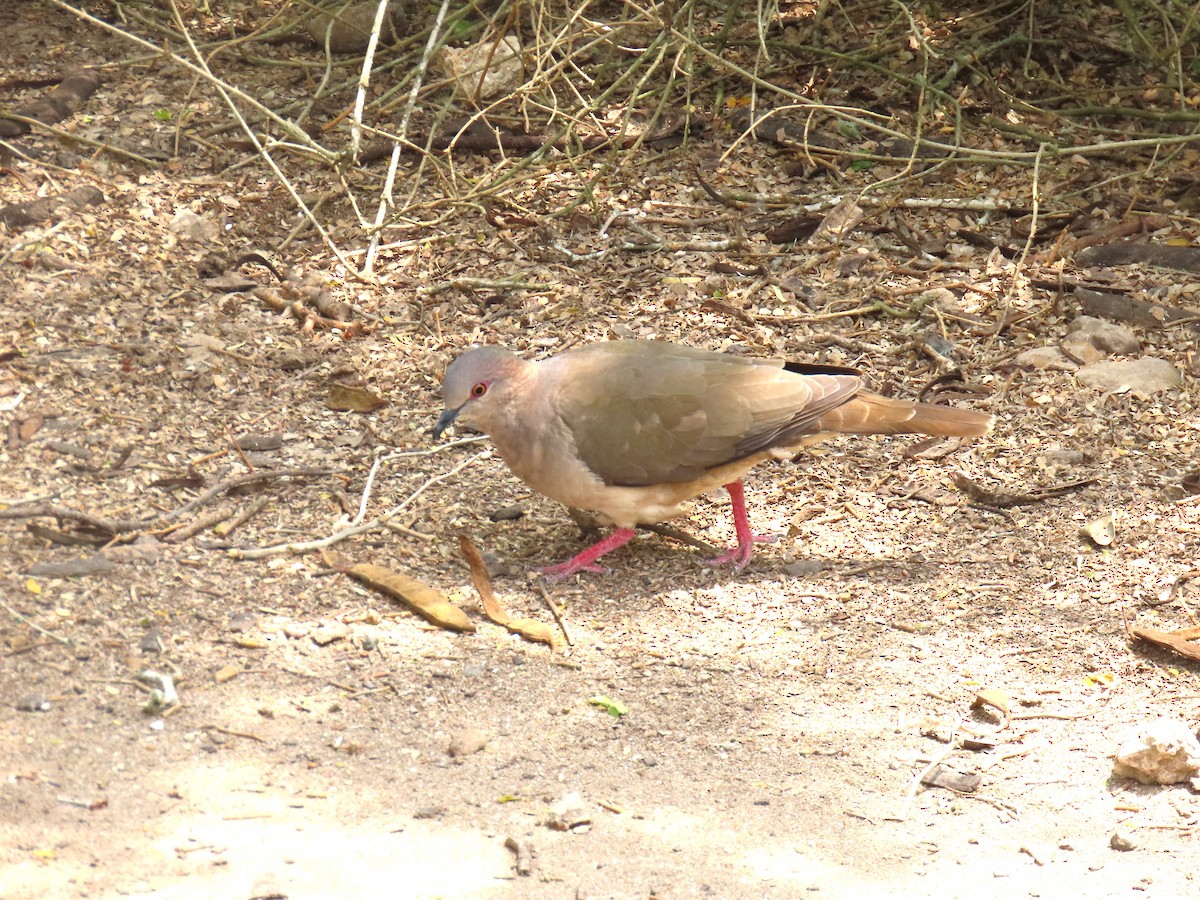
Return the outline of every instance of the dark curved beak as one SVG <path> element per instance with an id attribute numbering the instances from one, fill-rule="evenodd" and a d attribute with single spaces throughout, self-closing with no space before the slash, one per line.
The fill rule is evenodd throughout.
<path id="1" fill-rule="evenodd" d="M 447 409 L 440 415 L 432 431 L 432 435 L 435 440 L 440 440 L 442 435 L 455 421 L 462 407 L 459 408 Z"/>

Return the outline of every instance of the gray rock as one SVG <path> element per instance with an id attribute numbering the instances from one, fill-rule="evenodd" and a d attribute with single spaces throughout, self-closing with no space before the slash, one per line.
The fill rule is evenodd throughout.
<path id="1" fill-rule="evenodd" d="M 1144 357 L 1136 360 L 1122 361 L 1105 361 L 1086 366 L 1077 372 L 1076 376 L 1080 383 L 1098 390 L 1113 392 L 1133 391 L 1148 395 L 1178 387 L 1182 382 L 1182 374 L 1167 361 L 1153 357 Z"/>
<path id="2" fill-rule="evenodd" d="M 1140 342 L 1134 332 L 1129 328 L 1091 316 L 1079 316 L 1071 324 L 1071 331 L 1067 339 L 1077 338 L 1085 339 L 1098 349 L 1106 353 L 1128 355 L 1140 351 Z"/>

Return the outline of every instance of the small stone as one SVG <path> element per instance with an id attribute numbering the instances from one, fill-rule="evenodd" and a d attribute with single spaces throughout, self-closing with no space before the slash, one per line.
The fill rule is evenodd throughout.
<path id="1" fill-rule="evenodd" d="M 1086 340 L 1099 350 L 1106 353 L 1128 355 L 1140 351 L 1140 343 L 1135 333 L 1127 327 L 1090 316 L 1078 316 L 1071 324 L 1071 333 L 1067 339 L 1081 339 Z"/>
<path id="2" fill-rule="evenodd" d="M 231 614 L 227 627 L 230 632 L 239 633 L 247 631 L 255 626 L 258 621 L 258 616 L 254 613 L 248 610 L 244 610 Z"/>
<path id="3" fill-rule="evenodd" d="M 1131 851 L 1137 849 L 1137 842 L 1129 835 L 1115 830 L 1111 835 L 1109 840 L 1109 844 L 1112 849 L 1123 852 Z"/>
<path id="4" fill-rule="evenodd" d="M 1015 358 L 1016 364 L 1024 368 L 1043 369 L 1050 369 L 1066 371 L 1073 371 L 1078 368 L 1077 364 L 1067 357 L 1059 347 L 1039 347 L 1024 351 Z"/>
<path id="5" fill-rule="evenodd" d="M 478 752 L 486 746 L 489 740 L 488 736 L 478 729 L 474 728 L 467 728 L 453 736 L 448 747 L 448 754 L 452 757 L 460 757 L 470 755 Z"/>
<path id="6" fill-rule="evenodd" d="M 42 694 L 34 692 L 22 696 L 17 702 L 16 706 L 17 710 L 27 712 L 43 712 L 48 711 L 51 707 L 49 700 Z"/>
<path id="7" fill-rule="evenodd" d="M 229 664 L 219 669 L 214 673 L 213 678 L 216 683 L 224 683 L 230 681 L 240 673 L 241 669 L 235 665 Z"/>
<path id="8" fill-rule="evenodd" d="M 1200 774 L 1200 742 L 1184 722 L 1179 720 L 1161 719 L 1138 726 L 1127 733 L 1115 757 L 1113 775 L 1131 778 L 1143 784 L 1170 784 L 1189 781 Z"/>
<path id="9" fill-rule="evenodd" d="M 139 641 L 138 647 L 139 651 L 145 654 L 150 653 L 162 653 L 166 648 L 166 638 L 162 629 L 158 628 L 152 628 L 145 633 Z"/>
<path id="10" fill-rule="evenodd" d="M 283 629 L 284 634 L 290 638 L 296 639 L 304 637 L 311 633 L 312 627 L 310 623 L 298 622 L 284 624 Z"/>

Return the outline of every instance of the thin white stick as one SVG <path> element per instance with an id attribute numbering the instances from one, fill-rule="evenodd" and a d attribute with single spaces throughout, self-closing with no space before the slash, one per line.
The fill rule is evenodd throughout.
<path id="1" fill-rule="evenodd" d="M 351 124 L 350 158 L 356 165 L 361 144 L 362 130 L 362 118 L 374 57 L 383 23 L 387 10 L 389 0 L 379 0 L 371 32 L 370 32 L 359 78 Z"/>
<path id="2" fill-rule="evenodd" d="M 403 501 L 384 514 L 361 524 L 346 528 L 324 538 L 302 542 L 294 542 L 266 547 L 247 549 L 233 548 L 226 552 L 232 558 L 242 560 L 254 560 L 289 554 L 299 554 L 329 547 L 349 538 L 384 526 L 387 521 L 397 515 L 411 504 L 430 487 L 451 477 L 491 453 L 490 449 L 481 452 L 465 460 L 446 472 L 433 476 L 428 479 Z"/>
<path id="3" fill-rule="evenodd" d="M 432 55 L 439 42 L 442 29 L 451 0 L 443 0 L 431 30 L 424 52 L 414 75 L 407 102 L 394 143 L 369 245 L 364 260 L 362 271 L 363 277 L 371 277 L 383 232 L 383 224 L 390 210 L 394 208 L 393 191 L 403 143 L 407 142 L 407 133 L 410 119 Z"/>

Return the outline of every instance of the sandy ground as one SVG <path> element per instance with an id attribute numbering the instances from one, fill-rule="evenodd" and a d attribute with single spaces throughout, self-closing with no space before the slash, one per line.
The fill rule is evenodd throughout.
<path id="1" fill-rule="evenodd" d="M 1112 775 L 1112 756 L 1127 730 L 1157 717 L 1200 721 L 1197 664 L 1129 641 L 1124 623 L 1190 626 L 1200 509 L 1180 486 L 1196 463 L 1195 335 L 1186 328 L 1137 333 L 1140 355 L 1162 356 L 1186 374 L 1183 388 L 1141 397 L 1088 390 L 1069 372 L 1015 367 L 1015 353 L 1062 340 L 1078 309 L 1046 288 L 1005 294 L 1016 264 L 961 247 L 953 274 L 886 274 L 907 255 L 884 234 L 859 232 L 839 253 L 783 253 L 762 242 L 745 255 L 808 283 L 828 302 L 928 283 L 990 326 L 1012 308 L 1032 318 L 994 337 L 947 317 L 907 323 L 873 315 L 806 321 L 803 304 L 747 310 L 792 316 L 785 326 L 729 315 L 710 305 L 713 253 L 616 254 L 586 265 L 546 261 L 533 231 L 496 234 L 475 211 L 443 229 L 455 239 L 385 257 L 376 288 L 328 276 L 327 285 L 378 327 L 350 340 L 279 315 L 254 297 L 205 284 L 212 255 L 229 262 L 291 228 L 289 200 L 258 168 L 229 170 L 205 157 L 150 171 L 109 156 L 58 158 L 60 186 L 99 183 L 106 203 L 4 235 L 19 250 L 0 266 L 0 425 L 0 559 L 0 894 L 5 900 L 92 897 L 922 897 L 955 898 L 1192 896 L 1200 799 L 1185 785 L 1146 787 Z M 740 573 L 702 567 L 702 551 L 650 534 L 613 556 L 614 572 L 541 588 L 528 571 L 579 550 L 579 532 L 560 508 L 531 494 L 490 455 L 444 477 L 487 444 L 391 458 L 367 498 L 372 516 L 411 498 L 396 524 L 338 544 L 348 558 L 405 572 L 444 592 L 479 624 L 474 635 L 443 632 L 308 553 L 239 561 L 228 552 L 329 536 L 355 511 L 377 452 L 429 450 L 444 365 L 473 341 L 504 342 L 532 357 L 583 341 L 635 336 L 865 367 L 874 387 L 910 398 L 937 374 L 910 341 L 940 327 L 974 388 L 943 396 L 997 415 L 994 435 L 922 457 L 910 438 L 835 440 L 794 462 L 759 468 L 747 483 L 756 530 L 783 534 Z M 558 606 L 571 643 L 554 652 L 484 621 L 457 547 L 464 532 L 486 552 L 509 611 L 553 623 L 546 598 Z M 88 111 L 108 128 L 146 136 L 188 81 L 159 77 L 147 102 L 135 70 L 117 69 Z M 688 156 L 649 154 L 630 196 L 602 195 L 611 205 L 704 204 L 682 175 Z M 1094 478 L 1063 496 L 1001 510 L 972 503 L 953 486 L 956 473 L 1005 492 Z M 423 290 L 450 277 L 536 276 L 553 289 L 495 296 Z M 715 545 L 733 538 L 721 495 L 674 524 Z M 141 520 L 111 546 L 82 520 L 20 511 L 30 500 L 109 520 Z M 20 202 L 50 177 L 39 162 L 17 160 L 0 187 L 0 203 Z M 329 409 L 330 385 L 356 379 L 387 401 L 369 414 Z M 229 536 L 207 529 L 175 541 L 171 530 L 215 509 L 253 514 Z M 2 16 L 29 71 L 38 67 L 32 20 L 9 7 Z M 919 785 L 920 776 L 935 759 L 978 780 L 969 792 Z M 202 508 L 169 518 L 203 491 L 247 472 L 306 470 L 222 490 Z M 148 707 L 145 669 L 171 676 L 181 702 L 166 712 Z M 82 57 L 117 58 L 118 46 L 62 18 Z M 101 557 L 107 564 L 78 577 L 33 574 L 37 565 Z M 1117 539 L 1104 550 L 1079 537 L 1080 527 L 1113 512 Z M 751 143 L 735 161 L 745 171 L 770 164 L 772 151 Z M 233 435 L 274 435 L 263 450 L 234 451 Z M 177 224 L 184 207 L 215 228 L 185 233 Z M 971 705 L 981 691 L 1005 700 L 1008 715 Z M 483 749 L 451 756 L 450 745 L 476 733 Z M 493 523 L 488 514 L 514 503 L 523 516 Z M 742 282 L 720 275 L 727 304 Z M 325 278 L 294 246 L 288 258 Z M 948 228 L 933 210 L 921 231 Z M 700 153 L 724 150 L 719 133 Z"/>

